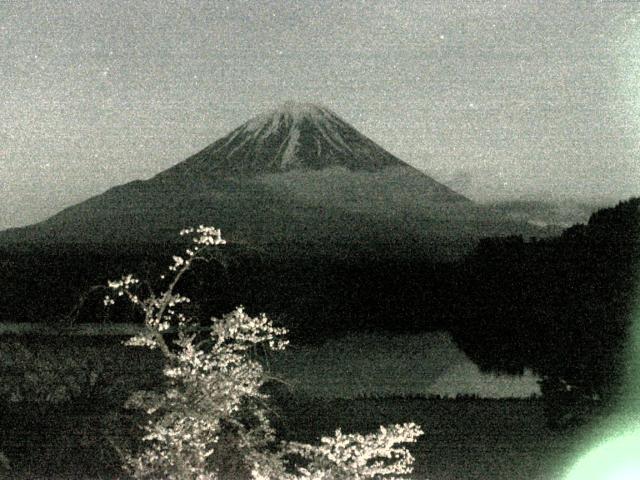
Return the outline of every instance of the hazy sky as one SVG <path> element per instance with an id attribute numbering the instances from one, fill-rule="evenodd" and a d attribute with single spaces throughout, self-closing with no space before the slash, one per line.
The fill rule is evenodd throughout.
<path id="1" fill-rule="evenodd" d="M 148 177 L 186 158 L 259 112 L 291 99 L 322 103 L 395 155 L 441 180 L 454 180 L 460 192 L 478 199 L 528 194 L 566 196 L 623 198 L 640 192 L 640 2 L 630 1 L 435 2 L 259 1 L 44 1 L 0 0 L 0 229 L 33 222 L 117 184 Z"/>

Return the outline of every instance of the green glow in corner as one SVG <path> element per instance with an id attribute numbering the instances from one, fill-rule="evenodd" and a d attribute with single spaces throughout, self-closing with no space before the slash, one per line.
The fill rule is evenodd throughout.
<path id="1" fill-rule="evenodd" d="M 638 279 L 640 275 L 636 275 L 636 296 L 635 307 L 632 319 L 632 328 L 626 350 L 626 378 L 620 401 L 618 405 L 616 414 L 606 423 L 599 425 L 592 434 L 602 439 L 595 447 L 591 449 L 573 465 L 564 480 L 640 480 L 640 283 Z M 635 270 L 640 273 L 640 268 Z"/>
<path id="2" fill-rule="evenodd" d="M 625 434 L 606 442 L 592 450 L 578 461 L 564 480 L 640 480 L 640 429 L 631 433 Z"/>
<path id="3" fill-rule="evenodd" d="M 603 440 L 579 459 L 564 480 L 640 480 L 640 304 L 636 301 L 636 313 L 634 317 L 633 328 L 627 350 L 627 375 L 624 391 L 616 413 L 606 424 L 599 425 L 592 434 Z"/>

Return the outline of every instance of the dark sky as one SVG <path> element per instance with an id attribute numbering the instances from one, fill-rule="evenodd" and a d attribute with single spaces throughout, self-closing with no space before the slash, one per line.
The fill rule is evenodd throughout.
<path id="1" fill-rule="evenodd" d="M 172 0 L 86 1 L 0 1 L 0 228 L 31 223 L 119 183 L 148 177 L 186 158 L 253 116 L 288 100 L 322 103 L 391 152 L 442 181 L 454 179 L 460 192 L 480 200 L 524 195 L 620 199 L 640 192 L 640 3 L 632 1 L 431 2 L 264 1 L 230 2 Z"/>

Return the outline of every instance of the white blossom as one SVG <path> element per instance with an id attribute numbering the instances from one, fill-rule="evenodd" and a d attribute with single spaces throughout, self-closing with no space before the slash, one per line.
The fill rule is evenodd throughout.
<path id="1" fill-rule="evenodd" d="M 189 259 L 174 255 L 169 270 L 176 273 L 168 291 L 142 298 L 131 290 L 138 282 L 131 274 L 109 283 L 109 287 L 141 309 L 145 316 L 145 331 L 126 341 L 127 345 L 160 348 L 167 361 L 163 372 L 167 387 L 162 391 L 143 391 L 134 393 L 127 402 L 126 407 L 141 409 L 149 418 L 143 438 L 144 448 L 127 456 L 125 467 L 136 479 L 201 480 L 219 480 L 223 465 L 233 463 L 249 478 L 256 480 L 334 480 L 399 478 L 411 472 L 413 458 L 407 449 L 397 445 L 415 441 L 423 432 L 414 424 L 394 425 L 369 435 L 335 433 L 334 437 L 324 437 L 318 446 L 292 442 L 275 449 L 275 433 L 270 424 L 264 404 L 268 397 L 260 391 L 266 380 L 264 366 L 255 357 L 256 348 L 281 350 L 287 347 L 286 329 L 274 326 L 266 315 L 250 316 L 241 306 L 219 318 L 211 318 L 205 335 L 199 322 L 176 310 L 190 299 L 173 291 L 176 282 L 197 258 L 210 249 L 225 243 L 218 228 L 201 226 L 183 229 L 179 235 L 197 234 L 192 239 L 196 246 L 185 251 Z M 175 326 L 178 337 L 173 348 L 164 342 L 163 333 Z M 302 462 L 286 468 L 287 459 L 300 458 Z M 110 297 L 105 297 L 105 304 L 112 304 Z"/>

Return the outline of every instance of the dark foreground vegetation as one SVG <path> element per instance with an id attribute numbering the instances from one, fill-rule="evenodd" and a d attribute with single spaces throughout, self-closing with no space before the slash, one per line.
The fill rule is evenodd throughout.
<path id="1" fill-rule="evenodd" d="M 582 404 L 585 410 L 614 406 L 626 372 L 629 351 L 634 347 L 629 344 L 633 312 L 637 298 L 640 261 L 640 199 L 634 199 L 594 213 L 586 225 L 577 225 L 565 230 L 560 237 L 536 241 L 514 237 L 482 241 L 472 256 L 466 259 L 459 270 L 459 278 L 464 279 L 467 291 L 453 307 L 454 320 L 449 327 L 454 339 L 480 368 L 489 371 L 517 373 L 528 367 L 543 378 L 542 391 L 549 407 L 548 416 L 551 423 L 561 423 L 567 404 Z"/>
<path id="2" fill-rule="evenodd" d="M 548 239 L 498 238 L 482 240 L 471 254 L 454 262 L 440 263 L 429 260 L 429 251 L 409 256 L 394 256 L 394 245 L 380 245 L 379 250 L 339 258 L 311 253 L 294 246 L 276 255 L 268 254 L 269 249 L 258 250 L 232 245 L 224 250 L 224 265 L 215 262 L 199 265 L 197 275 L 185 277 L 180 291 L 200 301 L 191 311 L 202 319 L 225 312 L 242 303 L 251 312 L 266 311 L 274 321 L 289 327 L 292 342 L 311 343 L 352 331 L 376 331 L 411 332 L 448 330 L 466 354 L 484 370 L 517 373 L 528 367 L 543 378 L 542 390 L 548 404 L 549 423 L 560 426 L 567 421 L 565 406 L 580 404 L 587 410 L 613 404 L 625 366 L 624 350 L 630 326 L 640 242 L 640 199 L 633 199 L 593 214 L 587 224 L 570 227 L 559 237 Z M 168 263 L 177 245 L 52 245 L 44 246 L 15 245 L 0 252 L 2 296 L 0 303 L 1 321 L 62 322 L 129 322 L 138 320 L 133 310 L 120 304 L 106 310 L 101 302 L 105 291 L 91 288 L 130 271 L 140 278 L 152 282 Z"/>
<path id="3" fill-rule="evenodd" d="M 140 427 L 146 419 L 143 413 L 123 408 L 126 398 L 136 389 L 152 389 L 161 383 L 162 355 L 144 348 L 126 347 L 116 337 L 15 337 L 5 336 L 0 349 L 0 381 L 7 390 L 1 393 L 0 449 L 11 461 L 11 470 L 2 473 L 9 479 L 43 479 L 126 478 L 121 469 L 122 462 L 114 447 L 134 447 L 139 444 L 141 433 Z M 379 425 L 409 422 L 420 423 L 425 433 L 411 449 L 416 460 L 413 478 L 436 480 L 510 480 L 517 478 L 536 480 L 552 480 L 575 459 L 583 434 L 592 425 L 584 425 L 583 429 L 555 430 L 548 426 L 545 402 L 539 398 L 490 400 L 462 396 L 456 399 L 429 398 L 422 396 L 392 396 L 375 398 L 315 399 L 290 390 L 283 384 L 271 383 L 263 390 L 272 397 L 269 402 L 272 422 L 280 439 L 316 443 L 320 436 L 333 434 L 335 430 L 364 433 L 375 431 Z M 10 396 L 9 391 L 20 392 L 20 398 Z"/>
<path id="4" fill-rule="evenodd" d="M 316 442 L 320 436 L 333 434 L 337 427 L 344 432 L 373 432 L 381 424 L 410 421 L 419 422 L 426 433 L 411 449 L 416 460 L 413 478 L 436 480 L 511 480 L 515 478 L 549 480 L 570 463 L 575 454 L 579 437 L 577 432 L 555 432 L 545 426 L 541 400 L 446 400 L 419 398 L 389 398 L 323 401 L 304 398 L 275 399 L 274 422 L 282 439 Z M 19 479 L 36 479 L 125 478 L 119 467 L 120 461 L 111 443 L 130 444 L 140 435 L 135 426 L 140 420 L 127 411 L 105 411 L 100 407 L 79 409 L 70 405 L 43 411 L 28 405 L 12 404 L 9 410 L 4 405 L 1 426 L 3 435 L 0 447 L 11 460 L 12 470 L 6 478 Z"/>

